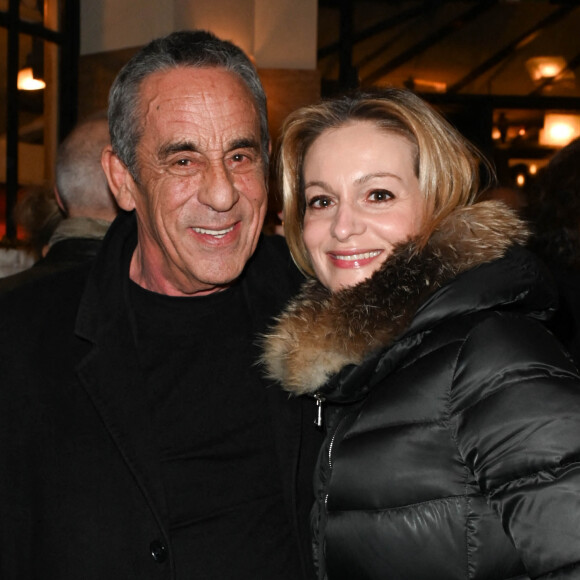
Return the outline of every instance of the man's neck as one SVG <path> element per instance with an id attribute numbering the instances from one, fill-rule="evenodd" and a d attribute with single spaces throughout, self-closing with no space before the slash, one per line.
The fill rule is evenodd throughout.
<path id="1" fill-rule="evenodd" d="M 164 267 L 155 267 L 144 259 L 143 254 L 138 244 L 132 256 L 130 267 L 129 276 L 132 281 L 143 288 L 149 291 L 170 296 L 187 297 L 203 296 L 222 291 L 231 286 L 231 284 L 223 285 L 212 285 L 204 284 L 198 281 L 192 281 L 183 273 L 164 275 Z"/>

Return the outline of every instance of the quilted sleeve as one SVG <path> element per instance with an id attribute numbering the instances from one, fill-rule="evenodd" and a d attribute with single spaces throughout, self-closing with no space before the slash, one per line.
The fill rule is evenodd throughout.
<path id="1" fill-rule="evenodd" d="M 534 321 L 511 315 L 495 315 L 478 324 L 464 344 L 457 362 L 453 388 L 452 405 L 457 443 L 464 460 L 473 473 L 476 482 L 501 520 L 504 529 L 514 543 L 531 578 L 580 578 L 580 377 L 559 344 L 545 328 Z"/>

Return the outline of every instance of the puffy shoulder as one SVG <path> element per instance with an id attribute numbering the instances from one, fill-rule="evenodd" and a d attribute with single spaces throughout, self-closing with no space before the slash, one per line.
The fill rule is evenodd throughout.
<path id="1" fill-rule="evenodd" d="M 475 325 L 466 340 L 458 358 L 453 391 L 453 434 L 462 458 L 475 477 L 478 486 L 502 521 L 502 525 L 514 543 L 530 577 L 576 577 L 578 557 L 578 513 L 580 509 L 580 378 L 574 366 L 555 338 L 539 322 L 523 317 L 502 313 L 488 316 Z"/>
<path id="2" fill-rule="evenodd" d="M 467 334 L 458 357 L 454 386 L 454 392 L 458 408 L 474 404 L 478 400 L 492 395 L 495 390 L 511 387 L 525 388 L 526 379 L 541 376 L 560 377 L 577 382 L 580 388 L 580 377 L 574 364 L 562 345 L 541 322 L 522 315 L 508 313 L 488 312 L 481 316 L 479 320 Z"/>
<path id="3" fill-rule="evenodd" d="M 458 355 L 451 396 L 451 411 L 455 418 L 457 440 L 465 459 L 472 467 L 483 487 L 490 490 L 506 481 L 553 467 L 569 458 L 580 457 L 580 377 L 569 356 L 557 340 L 540 322 L 518 315 L 495 313 L 483 317 L 468 334 Z"/>

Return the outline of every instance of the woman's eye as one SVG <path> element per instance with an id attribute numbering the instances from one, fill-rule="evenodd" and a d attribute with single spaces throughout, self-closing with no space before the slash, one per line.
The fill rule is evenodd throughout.
<path id="1" fill-rule="evenodd" d="M 369 199 L 372 201 L 385 201 L 390 199 L 393 197 L 392 193 L 387 190 L 381 190 L 375 190 L 371 191 L 369 195 Z"/>
<path id="2" fill-rule="evenodd" d="M 330 207 L 331 203 L 330 199 L 324 196 L 314 196 L 308 203 L 308 207 L 317 209 L 322 208 Z"/>

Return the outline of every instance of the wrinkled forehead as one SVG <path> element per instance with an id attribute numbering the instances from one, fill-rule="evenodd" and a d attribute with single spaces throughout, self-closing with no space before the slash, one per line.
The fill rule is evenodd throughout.
<path id="1" fill-rule="evenodd" d="M 259 142 L 260 127 L 258 114 L 252 94 L 241 79 L 235 74 L 221 68 L 207 68 L 179 67 L 154 73 L 143 81 L 139 95 L 139 108 L 142 133 L 142 137 L 155 137 L 150 133 L 175 133 L 178 139 L 198 137 L 198 139 L 213 141 L 234 138 L 254 138 Z"/>

